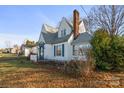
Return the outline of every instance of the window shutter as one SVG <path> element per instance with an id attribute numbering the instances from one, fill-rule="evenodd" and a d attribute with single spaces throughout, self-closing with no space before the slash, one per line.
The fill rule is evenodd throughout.
<path id="1" fill-rule="evenodd" d="M 75 55 L 75 46 L 73 44 L 73 55 Z"/>
<path id="2" fill-rule="evenodd" d="M 64 29 L 64 37 L 66 34 L 66 29 Z"/>
<path id="3" fill-rule="evenodd" d="M 64 44 L 62 44 L 62 55 L 64 58 Z"/>
<path id="4" fill-rule="evenodd" d="M 54 57 L 55 55 L 55 45 L 54 47 Z"/>

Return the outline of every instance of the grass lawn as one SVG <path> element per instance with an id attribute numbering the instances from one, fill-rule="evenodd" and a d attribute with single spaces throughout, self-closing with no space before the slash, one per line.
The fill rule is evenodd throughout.
<path id="1" fill-rule="evenodd" d="M 6 61 L 0 62 L 0 87 L 62 87 L 66 86 L 64 87 L 71 86 L 68 84 L 67 86 L 66 83 L 67 81 L 71 83 L 72 80 L 73 82 L 73 79 L 68 78 L 70 77 L 63 76 L 63 74 L 58 72 L 58 71 L 51 66 L 49 65 L 40 65 L 34 64 L 29 61 L 25 61 L 25 63 L 21 63 L 21 61 L 20 60 L 16 61 L 18 60 L 15 60 L 11 61 Z M 71 87 L 75 87 L 77 86 L 73 86 Z M 61 84 L 62 83 L 64 84 Z"/>
<path id="2" fill-rule="evenodd" d="M 17 54 L 15 54 L 5 53 L 7 54 L 4 53 L 0 54 L 0 62 L 3 61 L 8 60 L 12 60 L 16 59 L 14 60 L 21 59 L 25 58 L 24 55 L 19 55 L 21 56 L 17 57 Z"/>
<path id="3" fill-rule="evenodd" d="M 23 87 L 21 88 L 30 87 L 49 87 L 68 87 L 124 87 L 124 86 L 116 86 L 105 84 L 102 81 L 98 82 L 98 80 L 103 80 L 110 79 L 113 74 L 112 73 L 108 73 L 102 72 L 98 73 L 98 72 L 93 74 L 91 77 L 83 78 L 85 77 L 75 79 L 75 78 L 70 77 L 64 74 L 60 71 L 58 70 L 53 66 L 46 64 L 34 64 L 29 61 L 28 61 L 25 59 L 23 59 L 24 63 L 21 63 L 21 59 L 16 60 L 2 61 L 0 63 L 0 87 L 12 87 L 17 88 Z M 122 75 L 124 74 L 123 72 Z M 97 82 L 94 82 L 95 81 Z"/>
<path id="4" fill-rule="evenodd" d="M 16 54 L 10 54 L 8 53 L 4 54 L 6 53 L 1 53 L 0 55 L 0 59 L 2 57 L 16 57 Z"/>

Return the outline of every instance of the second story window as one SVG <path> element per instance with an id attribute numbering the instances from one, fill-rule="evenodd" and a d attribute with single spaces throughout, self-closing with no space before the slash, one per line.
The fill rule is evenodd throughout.
<path id="1" fill-rule="evenodd" d="M 61 37 L 65 36 L 66 34 L 66 29 L 62 30 L 61 31 Z"/>

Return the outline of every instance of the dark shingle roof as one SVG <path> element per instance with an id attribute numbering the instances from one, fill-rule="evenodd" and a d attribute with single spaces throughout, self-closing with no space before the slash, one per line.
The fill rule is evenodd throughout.
<path id="1" fill-rule="evenodd" d="M 58 38 L 58 33 L 44 33 L 42 32 L 44 39 L 46 44 L 55 44 L 65 42 L 68 40 L 71 35 L 72 34 L 67 35 L 63 37 Z"/>
<path id="2" fill-rule="evenodd" d="M 58 38 L 58 29 L 56 28 L 54 28 L 48 25 L 44 25 L 46 32 L 42 32 L 43 36 L 44 39 L 46 44 L 55 44 L 65 42 L 67 41 L 73 32 L 73 22 L 70 21 L 65 18 L 64 18 L 67 24 L 71 27 L 72 31 L 72 33 L 63 37 Z M 86 31 L 85 33 L 81 33 L 77 38 L 77 39 L 72 42 L 72 44 L 75 44 L 83 42 L 88 41 L 92 38 L 91 37 Z M 80 24 L 82 21 L 81 19 Z"/>
<path id="3" fill-rule="evenodd" d="M 84 42 L 90 42 L 92 38 L 92 36 L 87 32 L 83 32 L 85 33 L 81 33 L 72 43 L 72 45 L 80 44 Z"/>

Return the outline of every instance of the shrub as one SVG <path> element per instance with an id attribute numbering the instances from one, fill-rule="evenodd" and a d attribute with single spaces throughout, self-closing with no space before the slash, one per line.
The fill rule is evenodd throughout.
<path id="1" fill-rule="evenodd" d="M 113 61 L 112 63 L 113 67 L 113 70 L 119 70 L 124 67 L 124 37 L 116 36 L 114 37 L 113 38 L 111 44 L 111 49 L 112 57 L 109 59 Z"/>
<path id="2" fill-rule="evenodd" d="M 64 72 L 69 75 L 76 78 L 78 77 L 85 76 L 89 76 L 91 74 L 91 70 L 92 71 L 94 66 L 93 63 L 91 50 L 89 50 L 88 53 L 88 60 L 86 61 L 78 60 L 80 61 L 72 60 L 70 62 L 66 62 L 64 65 Z"/>
<path id="3" fill-rule="evenodd" d="M 81 71 L 80 73 L 81 69 L 80 71 L 81 67 L 80 69 L 81 63 L 82 62 L 77 62 L 73 60 L 72 61 L 65 63 L 64 67 L 64 71 L 65 73 L 70 75 L 74 77 L 82 76 L 81 75 Z"/>
<path id="4" fill-rule="evenodd" d="M 123 67 L 124 67 L 124 37 L 118 36 L 116 36 L 110 37 L 108 33 L 107 32 L 107 31 L 100 29 L 101 30 L 97 30 L 94 34 L 93 38 L 91 42 L 93 51 L 93 56 L 94 54 L 96 68 L 100 70 L 118 70 Z"/>

